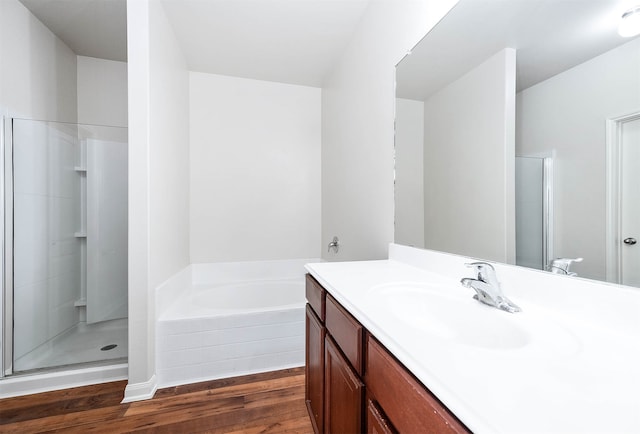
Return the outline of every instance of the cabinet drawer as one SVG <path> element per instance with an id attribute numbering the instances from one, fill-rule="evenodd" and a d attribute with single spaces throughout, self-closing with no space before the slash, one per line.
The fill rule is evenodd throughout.
<path id="1" fill-rule="evenodd" d="M 325 295 L 326 291 L 310 274 L 306 274 L 306 298 L 309 304 L 313 309 L 316 314 L 320 319 L 323 323 L 325 320 Z"/>
<path id="2" fill-rule="evenodd" d="M 325 322 L 328 332 L 333 338 L 340 348 L 358 375 L 362 375 L 363 371 L 363 326 L 334 299 L 327 293 L 326 300 L 326 317 Z"/>
<path id="3" fill-rule="evenodd" d="M 414 433 L 418 432 L 426 434 L 457 433 L 469 433 L 465 426 L 459 421 L 417 380 L 375 339 L 368 335 L 366 342 L 366 357 L 365 382 L 372 400 L 376 401 L 394 428 L 400 433 Z"/>

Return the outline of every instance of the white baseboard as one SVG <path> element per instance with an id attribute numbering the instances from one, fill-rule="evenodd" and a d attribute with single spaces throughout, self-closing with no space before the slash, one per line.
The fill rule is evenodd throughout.
<path id="1" fill-rule="evenodd" d="M 128 364 L 121 364 L 93 367 L 46 373 L 25 374 L 4 378 L 0 382 L 0 399 L 5 398 L 45 392 L 108 382 L 123 380 L 127 379 L 128 369 Z"/>
<path id="2" fill-rule="evenodd" d="M 145 382 L 132 384 L 128 384 L 125 389 L 124 398 L 120 403 L 127 403 L 137 401 L 152 399 L 158 387 L 157 376 L 154 374 L 149 380 Z"/>

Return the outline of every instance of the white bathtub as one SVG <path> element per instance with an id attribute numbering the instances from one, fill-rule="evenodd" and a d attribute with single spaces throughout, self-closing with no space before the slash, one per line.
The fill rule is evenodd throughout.
<path id="1" fill-rule="evenodd" d="M 304 263 L 319 261 L 316 258 L 303 260 L 271 261 L 191 265 L 158 288 L 156 295 L 157 322 L 156 335 L 156 368 L 159 387 L 163 387 L 294 367 L 304 365 L 304 308 L 305 302 L 304 279 Z"/>

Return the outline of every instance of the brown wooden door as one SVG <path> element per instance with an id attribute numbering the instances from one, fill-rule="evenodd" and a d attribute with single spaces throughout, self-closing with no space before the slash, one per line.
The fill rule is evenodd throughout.
<path id="1" fill-rule="evenodd" d="M 325 339 L 325 432 L 329 434 L 359 434 L 363 432 L 362 422 L 364 385 L 330 336 L 328 334 Z"/>
<path id="2" fill-rule="evenodd" d="M 324 414 L 323 410 L 324 402 L 323 390 L 324 384 L 324 343 L 326 330 L 322 323 L 316 315 L 309 304 L 307 304 L 306 311 L 306 363 L 305 398 L 308 411 L 316 434 L 323 433 Z"/>

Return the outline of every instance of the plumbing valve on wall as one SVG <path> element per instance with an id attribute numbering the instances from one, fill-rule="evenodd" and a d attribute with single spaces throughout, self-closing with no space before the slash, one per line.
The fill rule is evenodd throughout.
<path id="1" fill-rule="evenodd" d="M 328 245 L 328 252 L 332 252 L 331 251 L 333 248 L 333 252 L 337 254 L 339 250 L 339 240 L 337 236 L 334 236 L 332 240 Z"/>

